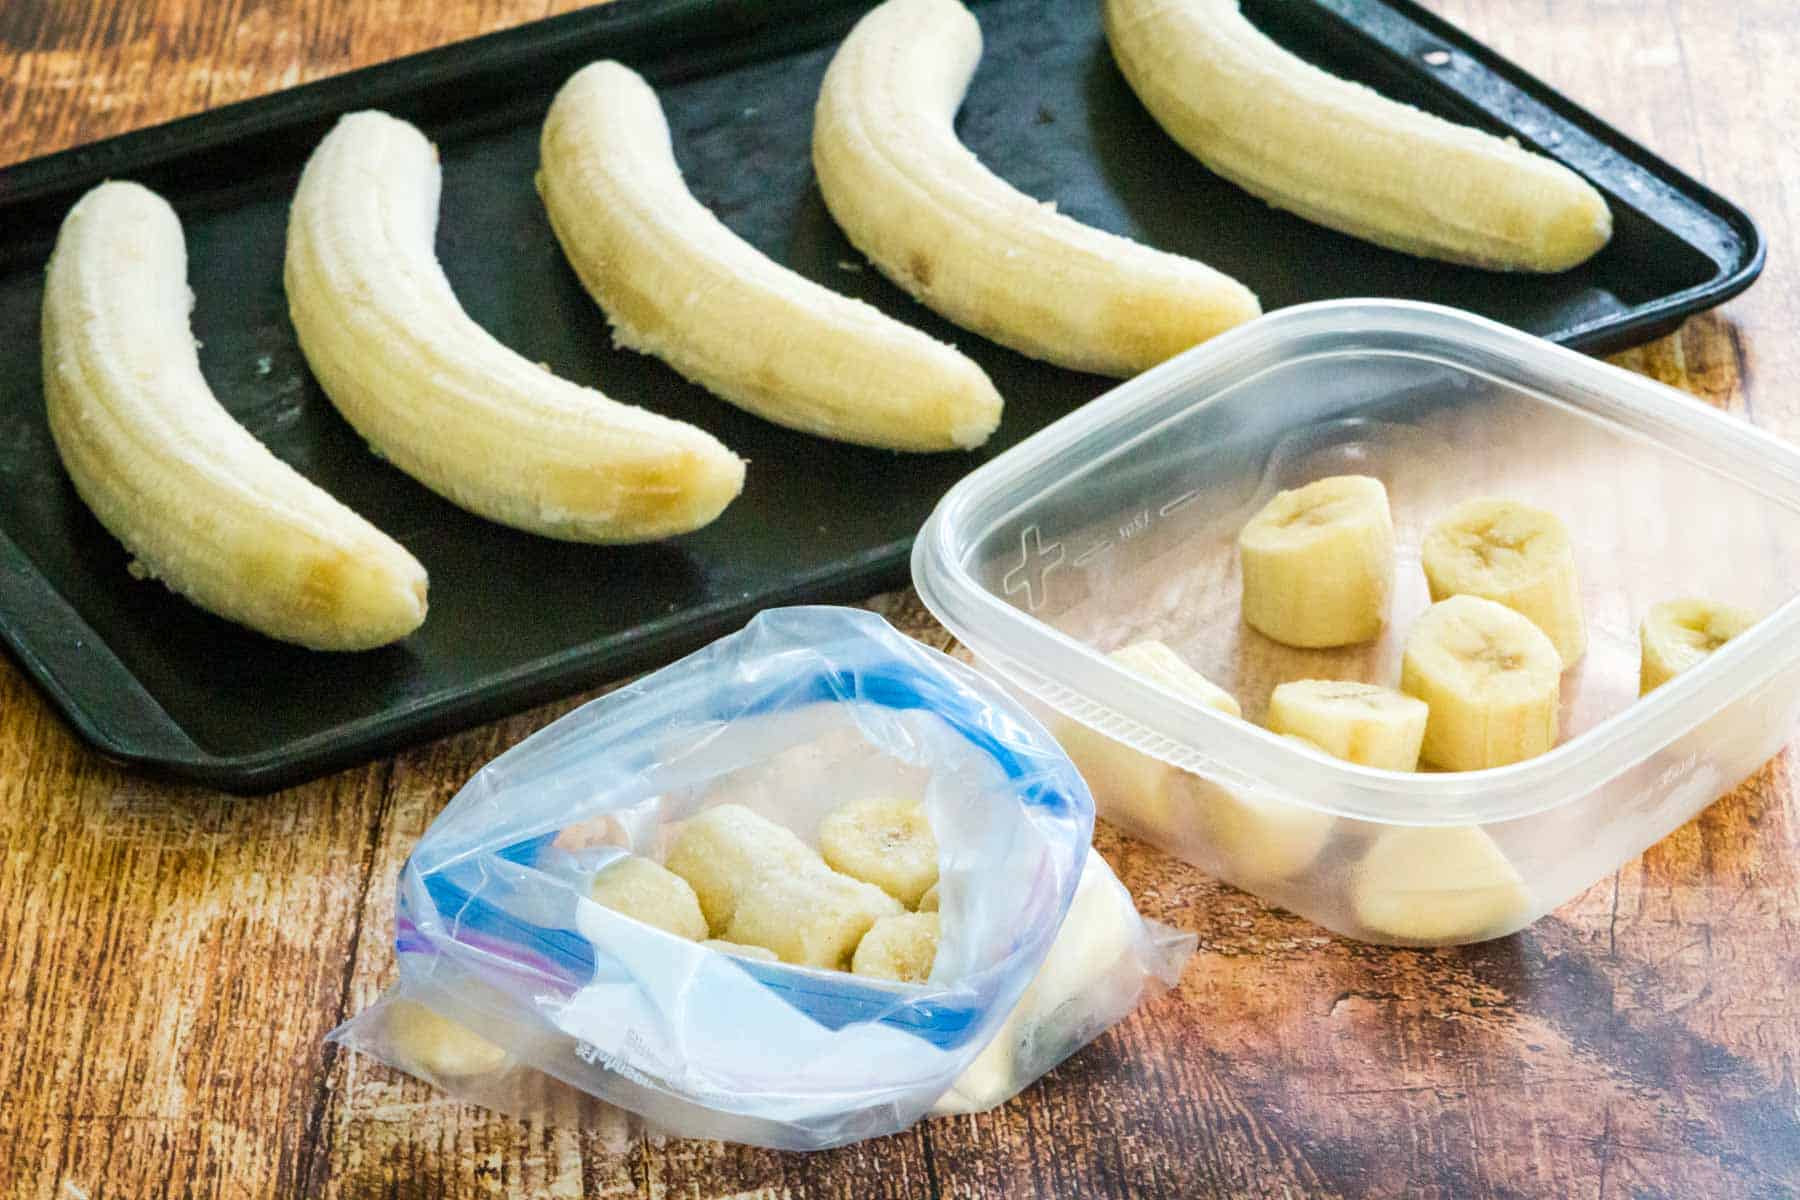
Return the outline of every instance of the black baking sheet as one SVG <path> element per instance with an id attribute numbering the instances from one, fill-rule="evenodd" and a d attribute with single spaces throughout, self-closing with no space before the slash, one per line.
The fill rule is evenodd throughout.
<path id="1" fill-rule="evenodd" d="M 19 165 L 0 176 L 0 636 L 83 736 L 108 755 L 236 790 L 263 791 L 664 661 L 735 627 L 770 604 L 850 599 L 905 582 L 910 540 L 942 492 L 962 474 L 1113 385 L 1028 360 L 945 324 L 866 268 L 831 222 L 810 177 L 810 107 L 832 48 L 866 3 L 622 1 L 520 28 Z M 991 0 L 977 5 L 987 49 L 957 127 L 970 148 L 1010 182 L 1080 220 L 1207 261 L 1247 282 L 1269 308 L 1352 294 L 1409 297 L 1453 304 L 1592 351 L 1647 338 L 1747 287 L 1762 265 L 1762 240 L 1744 213 L 1405 0 L 1246 0 L 1245 12 L 1279 41 L 1321 65 L 1427 109 L 1513 135 L 1569 161 L 1608 194 L 1617 219 L 1614 242 L 1583 268 L 1556 277 L 1502 276 L 1385 252 L 1274 210 L 1209 174 L 1158 130 L 1115 70 L 1100 33 L 1097 0 Z M 452 507 L 368 453 L 311 380 L 287 320 L 280 275 L 286 205 L 306 156 L 339 113 L 373 105 L 415 121 L 439 144 L 446 172 L 438 251 L 465 307 L 504 342 L 566 376 L 706 428 L 751 461 L 745 493 L 712 527 L 656 545 L 615 549 L 558 544 L 484 522 Z M 278 454 L 404 543 L 430 571 L 430 619 L 399 646 L 347 657 L 290 648 L 235 627 L 127 574 L 125 553 L 83 508 L 60 468 L 43 417 L 38 350 L 42 271 L 60 218 L 82 191 L 106 177 L 144 181 L 173 201 L 187 230 L 203 368 L 223 404 Z M 1008 405 L 1000 432 L 981 453 L 916 457 L 836 445 L 766 425 L 687 384 L 657 361 L 611 348 L 606 323 L 564 263 L 532 188 L 538 125 L 555 87 L 579 66 L 603 56 L 628 60 L 658 84 L 690 186 L 731 227 L 792 268 L 962 346 L 991 374 Z"/>

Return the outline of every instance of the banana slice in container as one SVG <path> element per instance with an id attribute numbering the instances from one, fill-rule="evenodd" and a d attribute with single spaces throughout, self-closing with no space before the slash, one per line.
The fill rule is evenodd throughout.
<path id="1" fill-rule="evenodd" d="M 1089 786 L 1101 814 L 1152 840 L 1178 842 L 1189 835 L 1198 814 L 1183 803 L 1174 786 L 1180 770 L 1077 721 L 1065 719 L 1057 723 L 1054 733 Z M 1242 714 L 1237 699 L 1202 675 L 1164 643 L 1148 640 L 1127 645 L 1109 655 L 1115 663 L 1203 706 L 1238 718 Z"/>
<path id="2" fill-rule="evenodd" d="M 1272 732 L 1294 736 L 1335 757 L 1361 765 L 1399 771 L 1416 771 L 1430 709 L 1423 701 L 1390 688 L 1350 681 L 1302 680 L 1281 684 L 1272 692 L 1266 723 Z"/>
<path id="3" fill-rule="evenodd" d="M 1299 648 L 1326 648 L 1374 640 L 1383 630 L 1391 592 L 1395 557 L 1394 532 L 1386 489 L 1378 479 L 1365 476 L 1334 476 L 1276 494 L 1241 530 L 1238 543 L 1242 582 L 1242 616 L 1250 626 L 1275 641 Z"/>
<path id="4" fill-rule="evenodd" d="M 1331 814 L 1252 794 L 1236 792 L 1128 746 L 1078 722 L 1064 720 L 1055 732 L 1094 794 L 1099 815 L 1173 853 L 1212 864 L 1227 877 L 1246 884 L 1286 879 L 1308 868 L 1329 842 L 1336 820 Z M 1130 645 L 1110 655 L 1117 663 L 1205 706 L 1235 717 L 1242 716 L 1238 702 L 1161 642 L 1147 641 Z"/>
<path id="5" fill-rule="evenodd" d="M 1715 651 L 1754 625 L 1759 618 L 1750 611 L 1699 598 L 1683 598 L 1659 603 L 1651 608 L 1640 628 L 1640 695 L 1647 694 L 1678 674 L 1698 664 Z"/>
<path id="6" fill-rule="evenodd" d="M 899 902 L 877 887 L 822 868 L 797 872 L 774 871 L 763 874 L 739 896 L 731 922 L 722 933 L 725 940 L 768 948 L 785 963 L 846 971 L 859 944 L 879 919 L 904 912 Z"/>
<path id="7" fill-rule="evenodd" d="M 461 1025 L 414 1001 L 397 999 L 384 1007 L 384 1032 L 388 1047 L 408 1071 L 429 1078 L 462 1077 L 486 1073 L 500 1068 L 507 1060 L 507 1051 Z"/>
<path id="8" fill-rule="evenodd" d="M 820 855 L 790 830 L 739 804 L 715 805 L 683 823 L 669 847 L 663 865 L 691 885 L 710 929 L 717 935 L 732 923 L 739 897 L 768 872 L 792 874 L 804 871 L 826 869 Z"/>
<path id="9" fill-rule="evenodd" d="M 1197 841 L 1218 864 L 1220 873 L 1232 882 L 1249 888 L 1294 878 L 1311 867 L 1330 842 L 1337 820 L 1332 814 L 1275 798 L 1231 790 L 1188 777 L 1200 792 L 1185 805 L 1193 812 Z M 1177 783 L 1176 794 L 1181 797 L 1185 785 Z"/>
<path id="10" fill-rule="evenodd" d="M 1358 921 L 1384 937 L 1411 943 L 1462 943 L 1506 934 L 1523 925 L 1534 904 L 1521 875 L 1486 832 L 1476 826 L 1459 827 L 1398 827 L 1382 832 L 1352 871 L 1352 905 Z"/>
<path id="11" fill-rule="evenodd" d="M 1228 692 L 1214 684 L 1166 644 L 1156 640 L 1146 640 L 1130 644 L 1109 655 L 1116 664 L 1189 698 L 1201 706 L 1214 709 L 1233 717 L 1242 717 L 1241 708 L 1237 700 Z"/>
<path id="12" fill-rule="evenodd" d="M 998 1032 L 934 1107 L 934 1114 L 981 1112 L 1004 1101 L 1076 1046 L 1083 1034 L 1091 1034 L 1092 1009 L 1106 1010 L 1118 998 L 1108 995 L 1108 984 L 1137 975 L 1134 959 L 1144 935 L 1144 926 L 1127 892 L 1097 852 L 1091 852 L 1071 905 L 1038 971 Z"/>
<path id="13" fill-rule="evenodd" d="M 1567 670 L 1586 653 L 1587 632 L 1571 539 L 1563 522 L 1552 513 L 1506 499 L 1478 498 L 1462 502 L 1432 524 L 1421 544 L 1421 563 L 1434 601 L 1457 595 L 1476 596 L 1506 605 L 1530 619 L 1549 637 Z"/>
<path id="14" fill-rule="evenodd" d="M 1436 603 L 1419 618 L 1408 635 L 1402 666 L 1402 690 L 1430 706 L 1421 753 L 1424 761 L 1451 771 L 1474 770 L 1514 763 L 1550 751 L 1558 738 L 1561 660 L 1551 642 L 1537 626 L 1515 611 L 1493 601 L 1461 595 Z"/>

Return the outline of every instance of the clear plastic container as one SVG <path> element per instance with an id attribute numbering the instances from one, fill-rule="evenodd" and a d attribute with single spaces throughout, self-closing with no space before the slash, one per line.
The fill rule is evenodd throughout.
<path id="1" fill-rule="evenodd" d="M 1793 728 L 1800 689 L 1800 451 L 1659 384 L 1466 313 L 1402 301 L 1338 301 L 1284 309 L 1207 343 L 1117 388 L 974 472 L 946 495 L 917 540 L 912 569 L 922 599 L 989 672 L 1036 709 L 1088 770 L 1102 816 L 1230 882 L 1351 937 L 1393 944 L 1453 944 L 1506 935 L 1563 902 L 1676 828 L 1771 758 Z M 1260 728 L 1272 687 L 1295 678 L 1344 678 L 1397 686 L 1404 634 L 1429 601 L 1417 554 L 1424 526 L 1459 499 L 1510 496 L 1559 513 L 1575 540 L 1591 649 L 1562 680 L 1562 739 L 1550 753 L 1511 766 L 1464 773 L 1401 773 L 1348 765 Z M 1399 549 L 1395 593 L 1381 640 L 1338 650 L 1294 650 L 1265 639 L 1240 622 L 1236 532 L 1278 490 L 1345 473 L 1374 474 L 1389 487 Z M 1647 697 L 1638 698 L 1638 624 L 1655 601 L 1698 594 L 1768 614 L 1758 625 Z M 1145 638 L 1164 642 L 1243 705 L 1239 721 L 1111 664 L 1106 653 Z"/>

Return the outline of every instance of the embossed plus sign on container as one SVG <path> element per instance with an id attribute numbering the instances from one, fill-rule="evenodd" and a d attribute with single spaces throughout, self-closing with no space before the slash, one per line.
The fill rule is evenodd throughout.
<path id="1" fill-rule="evenodd" d="M 1057 541 L 1045 546 L 1039 527 L 1032 525 L 1021 530 L 1019 539 L 1020 549 L 1018 562 L 1002 577 L 1002 592 L 1008 596 L 1023 594 L 1026 609 L 1034 611 L 1041 607 L 1047 597 L 1047 582 L 1049 574 L 1064 563 L 1065 553 L 1062 545 Z"/>
<path id="2" fill-rule="evenodd" d="M 1086 769 L 1103 817 L 1235 884 L 1351 937 L 1404 945 L 1477 941 L 1513 932 L 1602 878 L 1757 770 L 1790 735 L 1800 700 L 1800 451 L 1660 384 L 1454 309 L 1396 301 L 1342 301 L 1287 308 L 1218 338 L 1122 385 L 974 472 L 947 494 L 917 540 L 912 568 L 922 599 L 988 671 L 1034 707 Z M 1261 728 L 1271 691 L 1285 681 L 1322 677 L 1398 686 L 1405 634 L 1430 600 L 1417 556 L 1425 527 L 1460 499 L 1503 496 L 1558 513 L 1574 540 L 1591 646 L 1561 681 L 1560 742 L 1546 754 L 1508 766 L 1461 773 L 1380 771 L 1331 758 Z M 1279 646 L 1241 622 L 1236 533 L 1276 492 L 1342 473 L 1377 476 L 1389 490 L 1398 544 L 1397 577 L 1380 639 L 1324 651 Z M 1655 602 L 1695 594 L 1765 614 L 1761 622 L 1646 697 L 1638 697 L 1638 625 Z M 1153 639 L 1238 700 L 1241 718 L 1108 659 L 1111 651 Z"/>

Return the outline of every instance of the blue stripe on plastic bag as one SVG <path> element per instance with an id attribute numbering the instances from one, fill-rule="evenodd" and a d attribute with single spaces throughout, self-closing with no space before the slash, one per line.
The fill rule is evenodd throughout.
<path id="1" fill-rule="evenodd" d="M 858 671 L 819 671 L 800 686 L 729 716 L 766 715 L 819 703 L 859 700 L 897 711 L 924 710 L 936 715 L 997 764 L 1009 780 L 1026 780 L 1039 772 L 986 726 L 987 710 L 975 705 L 966 690 L 950 686 L 899 659 Z M 738 960 L 745 971 L 785 1001 L 830 1030 L 871 1019 L 904 1030 L 946 1050 L 962 1043 L 981 1014 L 976 1006 L 925 1002 L 896 1008 L 894 991 L 856 981 L 855 977 L 821 978 L 782 965 L 750 960 Z M 422 881 L 438 913 L 455 913 L 459 928 L 521 948 L 548 962 L 572 989 L 591 982 L 600 966 L 592 943 L 577 931 L 529 923 L 473 895 L 440 874 L 430 874 Z M 1023 802 L 1061 814 L 1074 804 L 1074 799 L 1045 780 L 1031 781 L 1021 793 Z M 499 849 L 498 857 L 531 868 L 556 835 L 550 832 Z"/>

